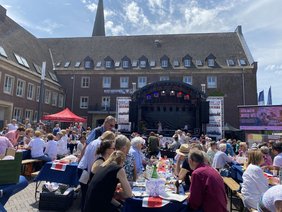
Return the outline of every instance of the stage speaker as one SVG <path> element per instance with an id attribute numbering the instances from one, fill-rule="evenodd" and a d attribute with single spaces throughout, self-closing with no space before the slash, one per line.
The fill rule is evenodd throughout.
<path id="1" fill-rule="evenodd" d="M 138 107 L 137 102 L 130 101 L 129 104 L 129 121 L 132 122 L 137 122 L 138 116 Z"/>
<path id="2" fill-rule="evenodd" d="M 209 123 L 209 101 L 202 101 L 201 104 L 201 109 L 200 107 L 201 111 L 201 122 L 204 123 Z"/>

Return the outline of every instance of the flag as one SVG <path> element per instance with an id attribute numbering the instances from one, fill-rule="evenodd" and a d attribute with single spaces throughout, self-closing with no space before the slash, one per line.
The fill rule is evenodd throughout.
<path id="1" fill-rule="evenodd" d="M 159 197 L 144 197 L 142 203 L 142 207 L 155 208 L 159 208 L 164 206 L 170 202 L 167 200 L 165 200 Z"/>
<path id="2" fill-rule="evenodd" d="M 53 162 L 51 168 L 51 169 L 59 171 L 65 171 L 68 163 L 66 162 L 56 160 L 54 161 Z"/>
<path id="3" fill-rule="evenodd" d="M 268 105 L 272 105 L 272 96 L 271 87 L 270 85 L 268 92 L 267 106 Z"/>
<path id="4" fill-rule="evenodd" d="M 264 90 L 263 90 L 259 93 L 258 104 L 259 105 L 264 105 Z"/>

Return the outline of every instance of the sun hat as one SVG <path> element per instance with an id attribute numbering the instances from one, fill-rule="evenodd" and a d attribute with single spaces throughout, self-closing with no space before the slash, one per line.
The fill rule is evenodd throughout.
<path id="1" fill-rule="evenodd" d="M 187 144 L 182 144 L 179 149 L 176 150 L 176 153 L 183 156 L 188 156 L 189 152 L 189 145 Z"/>

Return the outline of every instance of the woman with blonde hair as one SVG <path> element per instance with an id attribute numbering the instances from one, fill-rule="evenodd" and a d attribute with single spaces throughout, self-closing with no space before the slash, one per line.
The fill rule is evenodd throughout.
<path id="1" fill-rule="evenodd" d="M 250 150 L 248 153 L 248 165 L 246 170 L 243 174 L 243 178 L 242 189 L 241 191 L 243 195 L 243 201 L 244 205 L 248 208 L 256 208 L 260 199 L 264 193 L 268 188 L 268 183 L 267 179 L 264 177 L 263 170 L 259 167 L 264 163 L 263 154 L 260 150 Z"/>
<path id="2" fill-rule="evenodd" d="M 32 128 L 28 128 L 25 130 L 25 134 L 23 139 L 24 145 L 28 145 L 32 138 L 34 133 L 34 130 Z"/>
<path id="3" fill-rule="evenodd" d="M 248 151 L 247 143 L 245 142 L 240 142 L 239 146 L 239 150 L 238 150 L 240 158 L 241 157 L 247 157 Z"/>
<path id="4" fill-rule="evenodd" d="M 130 185 L 126 177 L 125 171 L 123 167 L 126 157 L 123 152 L 118 150 L 113 152 L 110 156 L 97 170 L 90 183 L 87 191 L 84 209 L 85 212 L 99 211 L 107 212 L 114 211 L 115 208 L 118 208 L 122 205 L 116 205 L 114 206 L 111 202 L 116 190 L 117 184 L 119 183 L 121 184 L 122 192 L 120 193 L 123 198 L 128 198 L 132 196 L 132 193 Z"/>

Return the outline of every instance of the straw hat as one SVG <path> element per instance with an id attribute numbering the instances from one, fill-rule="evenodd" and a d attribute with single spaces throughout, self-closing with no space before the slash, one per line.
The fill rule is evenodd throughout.
<path id="1" fill-rule="evenodd" d="M 189 147 L 188 144 L 182 144 L 179 149 L 176 150 L 176 153 L 183 156 L 188 156 L 189 151 Z"/>

